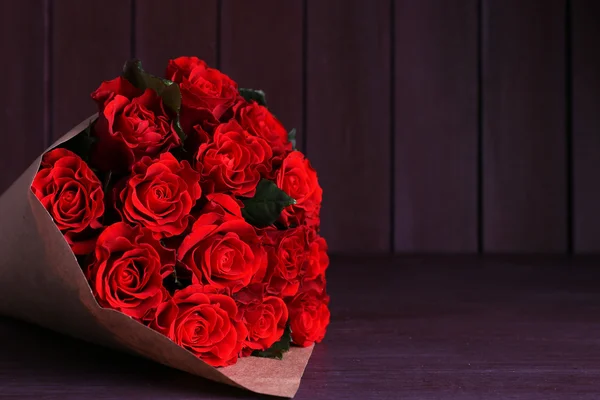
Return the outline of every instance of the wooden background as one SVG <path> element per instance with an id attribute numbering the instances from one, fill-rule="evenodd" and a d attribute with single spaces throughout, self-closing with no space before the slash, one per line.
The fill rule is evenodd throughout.
<path id="1" fill-rule="evenodd" d="M 316 166 L 325 194 L 322 229 L 333 253 L 385 253 L 398 252 L 453 253 L 600 253 L 600 56 L 598 51 L 600 2 L 595 0 L 172 0 L 0 0 L 0 72 L 3 94 L 0 98 L 0 134 L 3 152 L 0 156 L 0 192 L 4 190 L 46 146 L 95 110 L 88 95 L 103 81 L 117 76 L 125 59 L 138 56 L 150 72 L 163 73 L 168 59 L 181 55 L 197 55 L 232 76 L 241 86 L 265 89 L 272 109 L 288 128 L 297 127 L 300 147 Z"/>

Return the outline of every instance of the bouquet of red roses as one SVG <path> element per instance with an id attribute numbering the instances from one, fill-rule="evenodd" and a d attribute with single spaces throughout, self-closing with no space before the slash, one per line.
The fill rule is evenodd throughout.
<path id="1" fill-rule="evenodd" d="M 322 192 L 316 173 L 304 155 L 295 149 L 295 131 L 288 132 L 267 108 L 263 91 L 239 88 L 229 77 L 195 57 L 181 57 L 168 62 L 165 79 L 146 73 L 137 59 L 127 62 L 120 77 L 102 83 L 91 96 L 100 111 L 57 141 L 0 199 L 0 225 L 4 230 L 0 246 L 4 259 L 0 269 L 0 310 L 85 339 L 121 348 L 205 377 L 263 393 L 293 397 L 314 343 L 322 341 L 329 319 L 325 272 L 328 265 L 327 246 L 319 231 Z"/>

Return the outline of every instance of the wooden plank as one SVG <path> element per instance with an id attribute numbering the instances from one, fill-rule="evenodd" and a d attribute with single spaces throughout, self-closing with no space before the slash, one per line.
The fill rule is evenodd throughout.
<path id="1" fill-rule="evenodd" d="M 115 0 L 96 0 L 90 1 L 68 0 L 53 1 L 53 51 L 52 58 L 53 112 L 53 136 L 56 140 L 71 128 L 96 111 L 96 106 L 89 96 L 104 80 L 113 79 L 120 74 L 124 63 L 130 56 L 130 37 L 131 9 L 129 1 Z"/>
<path id="2" fill-rule="evenodd" d="M 302 46 L 302 1 L 258 0 L 250 2 L 231 0 L 223 0 L 221 30 L 221 69 L 242 87 L 261 89 L 265 91 L 270 110 L 281 120 L 288 130 L 296 127 L 298 148 L 302 151 L 302 117 L 303 113 L 302 82 L 303 75 Z"/>
<path id="3" fill-rule="evenodd" d="M 572 5 L 572 73 L 573 115 L 574 207 L 574 250 L 579 253 L 600 252 L 600 182 L 599 178 L 600 162 L 600 56 L 598 49 L 598 39 L 600 35 L 600 2 L 592 0 L 573 0 Z"/>
<path id="4" fill-rule="evenodd" d="M 542 2 L 511 0 L 501 1 L 483 0 L 483 180 L 484 250 L 488 252 L 565 252 L 567 245 L 567 213 L 565 99 L 565 7 L 563 0 L 550 0 Z"/>
<path id="5" fill-rule="evenodd" d="M 395 2 L 395 166 L 395 226 L 395 251 L 400 252 L 476 252 L 478 244 L 477 219 L 478 85 L 477 79 L 478 25 L 477 0 L 454 2 L 400 0 Z"/>
<path id="6" fill-rule="evenodd" d="M 318 173 L 324 192 L 324 206 L 322 212 L 322 230 L 329 243 L 332 252 L 360 252 L 383 253 L 391 251 L 390 236 L 391 225 L 390 216 L 390 172 L 391 168 L 390 131 L 390 2 L 364 0 L 308 0 L 307 9 L 307 152 Z"/>
<path id="7" fill-rule="evenodd" d="M 217 61 L 217 0 L 172 0 L 168 1 L 160 0 L 144 0 L 136 2 L 136 55 L 143 63 L 146 70 L 161 76 L 165 71 L 169 59 L 181 56 L 196 56 L 204 60 L 210 65 L 214 67 Z"/>
<path id="8" fill-rule="evenodd" d="M 34 0 L 20 1 L 0 2 L 0 53 L 3 57 L 3 61 L 0 65 L 0 76 L 4 77 L 3 82 L 3 94 L 0 98 L 0 126 L 2 126 L 3 153 L 0 160 L 0 195 L 44 149 L 45 134 L 44 111 L 46 88 L 44 73 L 45 9 L 43 2 Z"/>

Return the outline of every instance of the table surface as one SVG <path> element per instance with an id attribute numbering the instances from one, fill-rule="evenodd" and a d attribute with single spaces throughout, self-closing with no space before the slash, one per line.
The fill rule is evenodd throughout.
<path id="1" fill-rule="evenodd" d="M 526 257 L 413 257 L 333 257 L 328 280 L 332 303 L 332 320 L 326 340 L 315 348 L 296 399 L 545 399 L 599 399 L 600 393 L 600 259 L 579 259 Z M 138 358 L 71 339 L 15 320 L 0 318 L 0 398 L 21 399 L 255 399 L 264 397 L 214 383 Z"/>

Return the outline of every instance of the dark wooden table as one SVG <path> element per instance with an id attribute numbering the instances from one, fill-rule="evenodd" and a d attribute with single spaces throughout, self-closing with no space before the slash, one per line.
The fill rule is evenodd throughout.
<path id="1" fill-rule="evenodd" d="M 397 258 L 333 258 L 329 276 L 333 319 L 325 342 L 317 346 L 305 375 L 296 399 L 569 399 L 600 399 L 600 260 L 523 257 L 481 258 L 473 257 L 414 257 Z M 253 399 L 262 397 L 203 380 L 141 359 L 73 340 L 27 324 L 0 318 L 0 398 L 19 399 Z"/>

